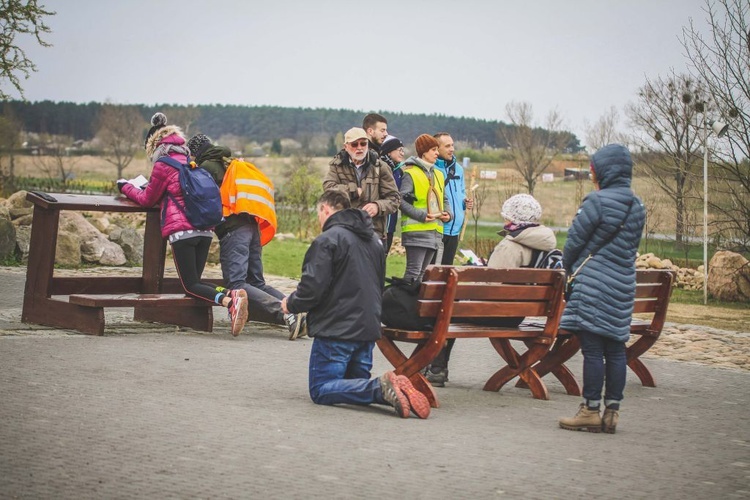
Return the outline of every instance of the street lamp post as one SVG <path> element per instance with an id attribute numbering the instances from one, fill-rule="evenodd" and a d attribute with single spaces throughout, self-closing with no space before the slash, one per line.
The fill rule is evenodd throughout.
<path id="1" fill-rule="evenodd" d="M 703 174 L 704 200 L 703 223 L 703 297 L 704 305 L 707 305 L 708 256 L 708 164 L 708 144 L 709 126 L 718 138 L 726 134 L 728 128 L 727 124 L 721 122 L 706 119 L 704 114 L 704 128 L 703 147 L 704 151 Z"/>

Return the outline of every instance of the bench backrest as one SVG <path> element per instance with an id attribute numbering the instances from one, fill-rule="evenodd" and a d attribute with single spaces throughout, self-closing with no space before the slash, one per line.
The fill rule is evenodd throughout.
<path id="1" fill-rule="evenodd" d="M 471 266 L 429 266 L 424 276 L 418 299 L 418 312 L 421 317 L 436 317 L 436 325 L 451 318 L 501 318 L 535 316 L 541 316 L 546 318 L 545 334 L 549 330 L 550 335 L 555 335 L 563 309 L 564 271 L 543 269 L 499 269 Z"/>
<path id="2" fill-rule="evenodd" d="M 634 314 L 641 313 L 645 313 L 652 314 L 651 321 L 648 330 L 657 334 L 662 331 L 666 317 L 667 310 L 672 291 L 674 278 L 674 273 L 666 270 L 636 270 L 636 291 L 634 307 Z"/>

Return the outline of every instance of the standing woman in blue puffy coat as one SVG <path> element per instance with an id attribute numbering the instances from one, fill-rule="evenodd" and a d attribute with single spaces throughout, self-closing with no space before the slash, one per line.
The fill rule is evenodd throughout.
<path id="1" fill-rule="evenodd" d="M 577 333 L 584 358 L 583 373 L 583 400 L 575 417 L 560 419 L 559 424 L 562 429 L 614 433 L 619 417 L 619 411 L 626 380 L 626 343 L 629 339 L 636 284 L 635 261 L 645 221 L 645 210 L 641 201 L 631 189 L 633 163 L 628 148 L 618 144 L 610 144 L 597 151 L 592 157 L 591 174 L 596 190 L 585 197 L 572 223 L 564 249 L 563 264 L 568 275 L 577 271 L 573 288 L 562 317 L 560 328 Z M 605 408 L 604 415 L 600 414 L 603 387 Z"/>

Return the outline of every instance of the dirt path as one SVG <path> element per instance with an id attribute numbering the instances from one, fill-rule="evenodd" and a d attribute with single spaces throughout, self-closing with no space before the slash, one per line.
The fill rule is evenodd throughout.
<path id="1" fill-rule="evenodd" d="M 667 321 L 671 323 L 700 325 L 712 327 L 717 329 L 750 333 L 750 306 L 745 310 L 690 304 L 670 303 L 668 308 Z"/>

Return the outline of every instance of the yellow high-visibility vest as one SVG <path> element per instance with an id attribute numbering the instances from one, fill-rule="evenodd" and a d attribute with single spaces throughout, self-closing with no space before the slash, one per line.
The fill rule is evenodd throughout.
<path id="1" fill-rule="evenodd" d="M 405 169 L 403 173 L 411 175 L 414 187 L 415 200 L 412 206 L 427 211 L 427 193 L 430 187 L 430 182 L 425 172 L 418 166 L 410 166 Z M 442 234 L 443 231 L 443 222 L 437 219 L 429 222 L 421 222 L 402 214 L 401 223 L 402 232 L 435 230 Z M 443 210 L 444 192 L 444 180 L 443 173 L 437 169 L 433 168 L 434 187 L 438 195 L 438 199 L 441 210 Z"/>

